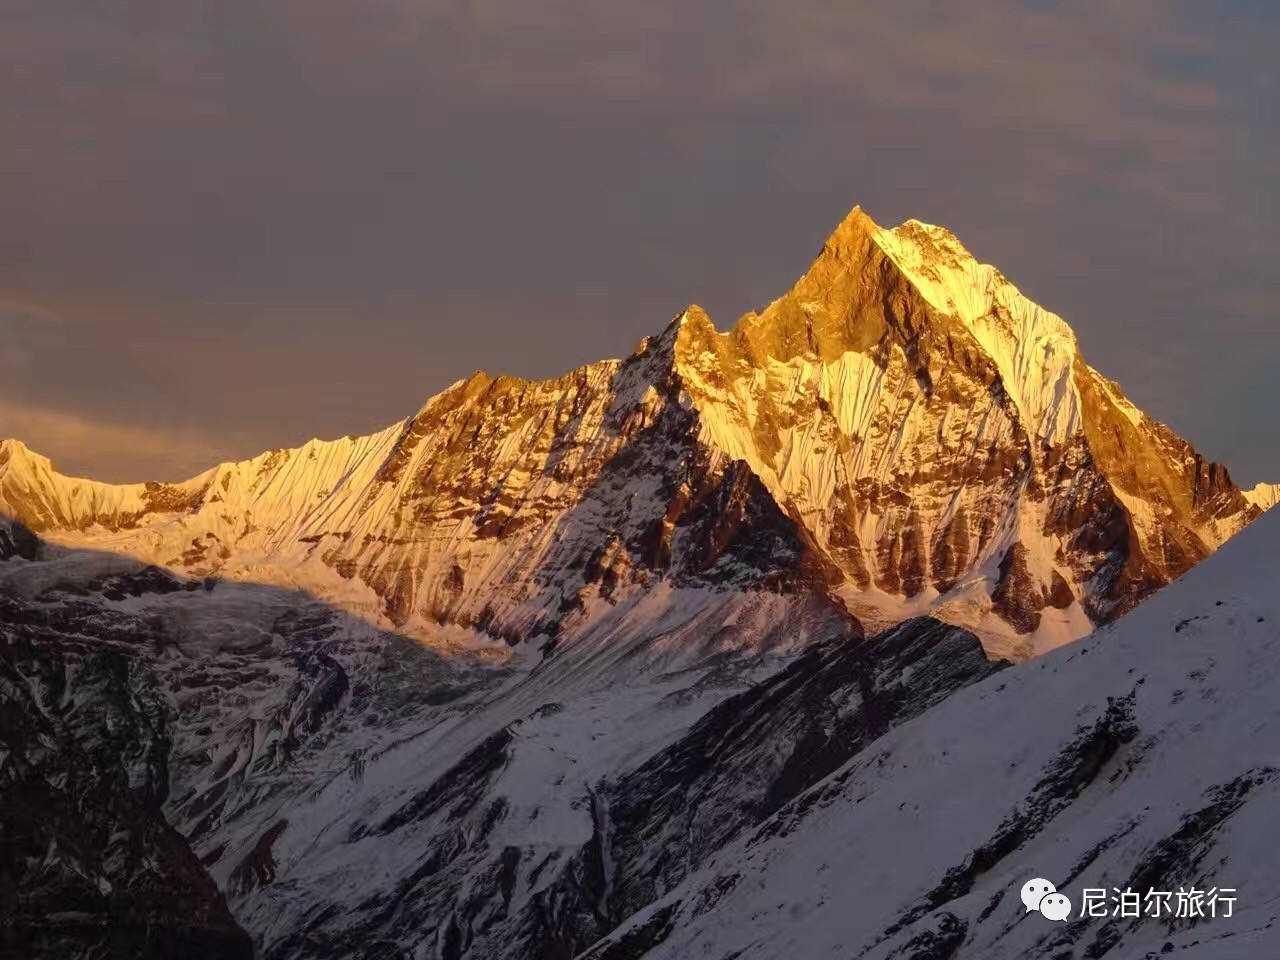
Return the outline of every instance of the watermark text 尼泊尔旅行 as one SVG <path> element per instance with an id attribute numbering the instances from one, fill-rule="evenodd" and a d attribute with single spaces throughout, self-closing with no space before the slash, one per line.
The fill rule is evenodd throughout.
<path id="1" fill-rule="evenodd" d="M 1148 889 L 1145 893 L 1136 890 L 1113 888 L 1086 888 L 1082 892 L 1080 912 L 1075 919 L 1098 918 L 1164 918 L 1193 920 L 1232 917 L 1237 889 L 1215 887 L 1204 889 L 1193 887 L 1167 891 Z M 1022 884 L 1020 895 L 1027 912 L 1038 912 L 1047 919 L 1057 922 L 1066 921 L 1072 917 L 1072 901 L 1064 894 L 1058 891 L 1053 883 L 1042 878 L 1035 878 Z"/>
<path id="2" fill-rule="evenodd" d="M 1083 888 L 1079 918 L 1113 917 L 1126 918 L 1150 917 L 1210 919 L 1217 917 L 1231 917 L 1236 899 L 1236 888 L 1218 888 L 1200 889 L 1194 887 L 1168 891 L 1148 890 L 1144 892 L 1127 889 Z"/>

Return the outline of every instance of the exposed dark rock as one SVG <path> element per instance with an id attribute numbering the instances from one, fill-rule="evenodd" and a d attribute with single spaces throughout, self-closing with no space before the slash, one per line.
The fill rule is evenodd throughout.
<path id="1" fill-rule="evenodd" d="M 1122 699 L 1108 698 L 1108 707 L 1095 724 L 1078 728 L 1074 740 L 1066 746 L 1046 769 L 1026 800 L 1007 815 L 994 835 L 970 854 L 964 862 L 949 870 L 938 885 L 885 932 L 887 937 L 947 903 L 969 893 L 978 877 L 995 867 L 1003 859 L 1042 831 L 1094 781 L 1102 769 L 1124 745 L 1133 741 L 1138 732 L 1133 719 L 1133 699 L 1131 695 Z"/>
<path id="2" fill-rule="evenodd" d="M 977 639 L 965 631 L 921 617 L 868 640 L 853 636 L 811 648 L 784 671 L 715 707 L 684 738 L 617 782 L 600 788 L 608 793 L 608 831 L 599 831 L 553 887 L 536 902 L 526 923 L 543 929 L 541 936 L 566 944 L 564 956 L 594 941 L 627 916 L 669 891 L 716 850 L 769 817 L 890 729 L 964 686 L 991 674 L 1005 664 L 987 660 Z M 561 956 L 552 950 L 537 956 Z"/>
<path id="3" fill-rule="evenodd" d="M 219 891 L 185 840 L 164 819 L 161 808 L 167 794 L 169 741 L 165 713 L 148 669 L 126 652 L 98 648 L 81 640 L 74 607 L 63 622 L 52 609 L 33 614 L 14 598 L 0 596 L 0 827 L 0 952 L 6 956 L 55 960 L 70 957 L 252 959 L 250 938 L 234 922 Z M 116 617 L 118 630 L 142 642 L 126 618 Z M 95 612 L 105 621 L 99 635 L 110 635 L 110 614 Z"/>

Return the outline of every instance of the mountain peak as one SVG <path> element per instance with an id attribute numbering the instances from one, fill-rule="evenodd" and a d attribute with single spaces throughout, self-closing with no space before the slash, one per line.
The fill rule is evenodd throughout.
<path id="1" fill-rule="evenodd" d="M 8 438 L 6 439 L 0 439 L 0 459 L 7 459 L 12 456 L 29 453 L 29 450 L 23 442 L 15 438 Z"/>
<path id="2" fill-rule="evenodd" d="M 714 346 L 723 335 L 717 331 L 708 313 L 699 305 L 691 304 L 673 317 L 659 337 L 645 338 L 636 352 L 637 356 L 645 354 L 654 348 L 660 351 L 676 369 L 690 364 L 697 365 L 699 357 L 710 351 L 714 354 Z"/>
<path id="3" fill-rule="evenodd" d="M 1060 318 L 1026 298 L 992 266 L 978 262 L 949 229 L 911 219 L 892 229 L 883 229 L 859 206 L 855 206 L 832 231 L 818 256 L 789 292 L 760 312 L 745 315 L 734 332 L 753 361 L 768 356 L 783 361 L 798 354 L 810 354 L 830 363 L 850 351 L 880 356 L 891 342 L 925 364 L 921 376 L 934 381 L 944 366 L 964 356 L 967 363 L 993 367 L 1020 411 L 1028 432 L 1059 444 L 1080 428 L 1079 399 L 1071 378 L 1078 354 L 1076 336 Z M 940 354 L 926 343 L 939 344 Z"/>
<path id="4" fill-rule="evenodd" d="M 1186 570 L 1258 513 L 1224 472 L 1139 411 L 1082 360 L 1070 328 L 972 255 L 947 229 L 911 219 L 887 231 L 855 206 L 831 233 L 811 266 L 785 295 L 722 334 L 701 307 L 691 303 L 624 361 L 602 361 L 541 382 L 475 372 L 426 402 L 416 415 L 370 437 L 304 446 L 217 468 L 184 484 L 120 487 L 62 478 L 15 440 L 0 445 L 0 509 L 75 543 L 102 542 L 193 573 L 303 569 L 317 595 L 349 599 L 355 578 L 382 604 L 391 625 L 450 622 L 510 638 L 568 634 L 629 589 L 639 594 L 678 570 L 687 583 L 823 584 L 861 621 L 881 627 L 927 611 L 979 633 L 995 655 L 1020 657 L 1087 632 Z"/>
<path id="5" fill-rule="evenodd" d="M 11 471 L 20 465 L 27 466 L 40 465 L 47 469 L 52 469 L 52 463 L 48 458 L 32 450 L 21 441 L 15 438 L 0 439 L 0 467 Z"/>
<path id="6" fill-rule="evenodd" d="M 842 248 L 848 241 L 873 236 L 880 231 L 880 227 L 860 205 L 855 205 L 845 216 L 831 233 L 824 245 L 824 250 L 830 250 L 834 252 Z"/>
<path id="7" fill-rule="evenodd" d="M 714 324 L 706 310 L 697 304 L 689 304 L 669 322 L 667 330 L 677 337 L 682 331 L 691 330 L 699 334 L 709 331 L 715 332 Z"/>
<path id="8" fill-rule="evenodd" d="M 1032 433 L 1059 444 L 1080 428 L 1080 399 L 1072 377 L 1079 355 L 1077 337 L 1064 320 L 1026 297 L 993 266 L 978 261 L 955 235 L 946 228 L 909 219 L 897 227 L 877 233 L 876 242 L 936 311 L 959 318 L 996 364 L 1008 392 L 1018 406 Z"/>
<path id="9" fill-rule="evenodd" d="M 945 227 L 910 218 L 892 229 L 883 227 L 860 205 L 855 205 L 836 226 L 824 244 L 823 253 L 840 257 L 857 257 L 865 255 L 867 241 L 871 241 L 891 255 L 901 246 L 912 246 L 932 260 L 974 260 L 972 255 L 955 234 Z"/>

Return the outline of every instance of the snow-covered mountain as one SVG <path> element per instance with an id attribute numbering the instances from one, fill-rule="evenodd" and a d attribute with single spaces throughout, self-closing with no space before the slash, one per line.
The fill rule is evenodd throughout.
<path id="1" fill-rule="evenodd" d="M 1239 960 L 1275 956 L 1280 949 L 1276 901 L 1280 869 L 1274 854 L 1280 797 L 1280 592 L 1280 514 L 1272 513 L 1140 608 L 1094 636 L 988 678 L 887 734 L 759 826 L 726 846 L 673 892 L 633 916 L 583 958 L 812 957 L 1018 960 L 1026 957 Z M 1230 918 L 1219 900 L 1217 916 L 1152 917 L 1145 894 L 1196 890 L 1235 897 Z M 1073 901 L 1072 919 L 1058 924 L 1026 911 L 1018 892 L 1031 878 L 1047 878 Z M 1138 890 L 1142 916 L 1114 916 L 1113 891 Z M 1104 917 L 1081 917 L 1084 888 L 1104 890 Z"/>
<path id="2" fill-rule="evenodd" d="M 0 565 L 0 779 L 9 897 L 0 902 L 7 947 L 26 956 L 249 956 L 221 898 L 264 957 L 589 958 L 842 956 L 876 958 L 1179 956 L 1223 960 L 1275 952 L 1272 845 L 1276 803 L 1280 515 L 1268 515 L 1157 597 L 1094 636 L 1009 669 L 986 660 L 975 636 L 925 617 L 868 640 L 836 631 L 783 659 L 720 653 L 669 671 L 629 644 L 570 647 L 547 660 L 494 662 L 407 641 L 289 590 L 221 581 L 184 581 L 126 558 L 47 547 Z M 1023 912 L 1016 891 L 1030 877 L 1049 877 L 1079 905 L 1082 888 L 1234 888 L 1235 917 L 1211 919 L 1077 918 L 1062 926 Z M 673 637 L 655 634 L 655 647 L 696 644 L 715 621 Z"/>
<path id="3" fill-rule="evenodd" d="M 116 486 L 66 478 L 15 440 L 0 445 L 0 508 L 49 540 L 130 555 L 188 573 L 295 586 L 402 633 L 427 637 L 443 622 L 541 646 L 584 636 L 602 616 L 656 590 L 747 589 L 828 593 L 874 630 L 924 612 L 976 631 L 992 654 L 1018 659 L 1078 636 L 1115 617 L 1210 553 L 1268 504 L 1261 488 L 1246 499 L 1225 471 L 1128 403 L 1118 387 L 1085 365 L 1070 329 L 968 253 L 948 231 L 913 221 L 885 231 L 857 208 L 838 226 L 809 270 L 785 296 L 723 334 L 694 306 L 624 360 L 596 363 L 546 383 L 476 374 L 429 400 L 415 416 L 372 436 L 309 444 L 214 468 L 185 483 Z"/>
<path id="4" fill-rule="evenodd" d="M 1268 506 L 1265 491 L 1245 493 L 1082 361 L 1072 333 L 940 229 L 913 222 L 885 231 L 855 209 L 790 293 L 722 334 L 692 307 L 630 355 L 541 383 L 475 374 L 428 401 L 414 417 L 369 437 L 312 443 L 217 467 L 182 484 L 111 485 L 65 477 L 16 440 L 0 442 L 0 820 L 3 842 L 0 952 L 55 957 L 257 956 L 263 960 L 363 957 L 445 960 L 775 956 L 1020 956 L 1048 945 L 994 888 L 1033 860 L 1058 881 L 1125 879 L 1137 864 L 1211 863 L 1233 815 L 1266 794 L 1270 662 L 1266 570 L 1274 579 L 1278 515 L 1265 518 L 1179 584 L 1091 639 L 1009 669 L 1119 616 L 1215 550 Z M 1056 955 L 1101 956 L 1113 941 L 1145 950 L 1153 929 L 1083 926 Z M 1170 760 L 1178 736 L 1215 753 L 1199 766 Z"/>

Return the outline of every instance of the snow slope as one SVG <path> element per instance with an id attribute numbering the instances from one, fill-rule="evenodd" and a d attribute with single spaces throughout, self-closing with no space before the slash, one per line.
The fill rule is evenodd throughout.
<path id="1" fill-rule="evenodd" d="M 1256 958 L 1280 953 L 1280 866 L 1273 854 L 1280 784 L 1280 513 L 1262 518 L 1202 565 L 1116 623 L 1092 636 L 969 687 L 881 739 L 742 840 L 733 843 L 669 896 L 637 914 L 583 958 L 735 957 L 964 958 Z M 1234 916 L 1198 920 L 1079 918 L 1082 888 L 1166 890 L 1235 888 Z M 1072 920 L 1059 925 L 1024 911 L 1017 891 L 1036 876 L 1052 880 L 1075 904 Z"/>
<path id="2" fill-rule="evenodd" d="M 1276 505 L 1280 500 L 1280 484 L 1259 483 L 1249 490 L 1245 492 L 1245 496 L 1254 504 L 1263 510 L 1267 510 Z"/>
<path id="3" fill-rule="evenodd" d="M 593 632 L 544 656 L 535 648 L 510 649 L 453 625 L 435 625 L 440 637 L 411 642 L 291 589 L 230 581 L 180 579 L 125 556 L 45 545 L 35 558 L 0 561 L 0 673 L 104 758 L 146 756 L 147 777 L 121 771 L 119 778 L 145 790 L 150 802 L 139 810 L 78 790 L 79 818 L 102 824 L 105 835 L 153 836 L 158 824 L 186 841 L 177 864 L 202 864 L 191 885 L 221 892 L 262 957 L 358 957 L 369 942 L 426 955 L 498 959 L 518 941 L 525 956 L 542 956 L 549 940 L 584 946 L 605 930 L 563 913 L 541 914 L 539 897 L 575 886 L 581 848 L 590 843 L 605 815 L 593 800 L 608 782 L 680 738 L 708 709 L 786 664 L 799 646 L 857 643 L 856 625 L 816 598 L 801 601 L 765 591 L 656 590 L 632 604 L 609 605 Z M 56 872 L 115 880 L 128 875 L 106 850 L 61 851 L 54 845 L 46 856 L 17 864 L 16 887 Z M 9 738 L 3 777 L 39 762 L 45 780 L 62 781 L 77 771 L 75 753 L 39 738 Z M 991 669 L 974 637 L 917 646 L 915 657 L 963 651 L 938 669 L 956 685 Z M 36 956 L 93 956 L 94 934 L 69 924 L 60 948 Z M 116 700 L 147 715 L 146 738 L 116 720 Z M 139 955 L 163 956 L 164 929 L 139 938 Z M 51 813 L 34 813 L 43 837 L 71 829 Z M 0 904 L 0 919 L 25 918 L 49 897 L 20 911 L 8 900 Z M 573 894 L 573 911 L 590 913 L 591 901 Z M 110 915 L 111 902 L 93 894 L 93 909 Z M 24 699 L 13 707 L 25 716 L 35 709 Z M 163 926 L 174 922 L 142 901 Z M 951 689 L 936 681 L 931 697 Z"/>
<path id="4" fill-rule="evenodd" d="M 1004 382 L 1033 436 L 1053 445 L 1061 445 L 1082 430 L 1083 403 L 1073 380 L 1073 368 L 1080 351 L 1074 334 L 1062 319 L 1026 298 L 991 265 L 978 262 L 952 233 L 941 227 L 911 220 L 895 228 L 876 232 L 876 242 L 911 279 L 934 308 L 959 316 L 998 366 Z"/>

